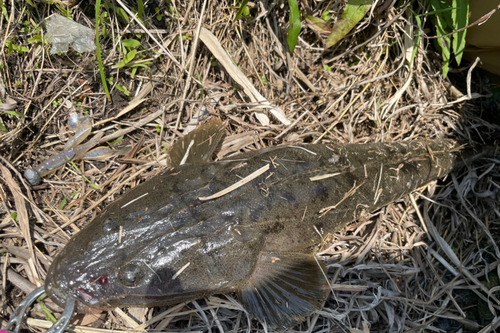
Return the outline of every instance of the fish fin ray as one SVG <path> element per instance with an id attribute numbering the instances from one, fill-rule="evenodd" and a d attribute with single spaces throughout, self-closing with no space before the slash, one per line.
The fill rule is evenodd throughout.
<path id="1" fill-rule="evenodd" d="M 208 162 L 225 133 L 225 124 L 216 118 L 213 118 L 204 124 L 199 126 L 188 134 L 174 143 L 169 150 L 168 154 L 170 161 L 170 166 L 174 167 L 179 166 L 184 159 L 184 164 L 193 163 L 204 163 Z"/>
<path id="2" fill-rule="evenodd" d="M 321 307 L 327 297 L 329 289 L 325 275 L 326 269 L 323 263 L 316 260 L 313 255 L 296 253 L 264 252 L 261 256 L 252 275 L 242 289 L 238 291 L 238 297 L 245 309 L 254 317 L 272 327 L 293 325 L 303 321 L 305 317 Z"/>

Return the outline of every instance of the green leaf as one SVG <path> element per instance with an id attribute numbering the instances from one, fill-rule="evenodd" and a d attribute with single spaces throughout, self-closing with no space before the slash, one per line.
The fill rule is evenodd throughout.
<path id="1" fill-rule="evenodd" d="M 7 130 L 5 126 L 0 122 L 0 131 L 5 132 L 7 132 Z"/>
<path id="2" fill-rule="evenodd" d="M 132 65 L 128 66 L 132 68 L 139 67 L 149 68 L 148 64 L 152 64 L 152 62 L 141 62 L 143 63 L 139 63 L 131 64 Z"/>
<path id="3" fill-rule="evenodd" d="M 239 19 L 239 18 L 244 12 L 246 8 L 247 4 L 250 1 L 248 0 L 244 0 L 241 5 L 239 10 L 234 20 L 235 21 Z"/>
<path id="4" fill-rule="evenodd" d="M 2 3 L 1 7 L 2 11 L 3 14 L 7 22 L 9 19 L 9 18 L 7 10 L 4 4 Z"/>
<path id="5" fill-rule="evenodd" d="M 131 95 L 130 94 L 128 90 L 124 87 L 120 85 L 116 84 L 115 86 L 118 90 L 122 92 L 127 96 Z"/>
<path id="6" fill-rule="evenodd" d="M 66 197 L 62 200 L 60 206 L 59 204 L 59 209 L 62 210 L 66 204 L 68 199 L 69 199 L 75 196 L 81 192 L 79 191 L 76 192 Z"/>
<path id="7" fill-rule="evenodd" d="M 134 78 L 137 72 L 138 68 L 137 66 L 130 66 L 132 67 L 131 76 L 133 78 Z M 126 95 L 129 96 L 128 94 Z M 128 89 L 127 92 L 128 93 Z"/>
<path id="8" fill-rule="evenodd" d="M 122 60 L 118 62 L 116 66 L 119 68 L 123 68 L 123 67 L 134 59 L 137 53 L 137 49 L 133 49 L 129 52 L 128 52 Z"/>
<path id="9" fill-rule="evenodd" d="M 44 293 L 37 299 L 37 301 L 41 308 L 44 313 L 46 319 L 54 323 L 57 321 L 56 319 L 51 313 L 44 305 L 42 301 L 47 295 L 48 294 Z"/>
<path id="10" fill-rule="evenodd" d="M 327 10 L 326 10 L 321 17 L 321 19 L 323 19 L 325 21 L 329 21 L 331 17 L 330 16 L 330 12 Z"/>
<path id="11" fill-rule="evenodd" d="M 42 42 L 42 38 L 41 35 L 35 35 L 34 37 L 30 38 L 28 38 L 28 43 L 37 43 Z"/>
<path id="12" fill-rule="evenodd" d="M 137 40 L 133 39 L 130 39 L 122 41 L 122 45 L 129 48 L 136 48 L 140 46 L 142 44 Z"/>
<path id="13" fill-rule="evenodd" d="M 10 214 L 11 218 L 15 221 L 18 221 L 17 213 L 15 212 L 14 212 Z"/>
<path id="14" fill-rule="evenodd" d="M 134 49 L 132 50 L 126 54 L 123 60 L 124 60 L 125 64 L 126 64 L 133 60 L 135 57 L 137 53 L 137 50 Z"/>
<path id="15" fill-rule="evenodd" d="M 468 25 L 469 7 L 469 0 L 453 0 L 453 8 L 452 15 L 453 27 L 455 31 L 465 27 Z M 456 61 L 458 65 L 460 65 L 466 43 L 465 39 L 467 30 L 463 30 L 453 35 L 453 49 Z"/>
<path id="16" fill-rule="evenodd" d="M 119 137 L 113 141 L 112 142 L 108 142 L 108 146 L 109 145 L 111 146 L 120 144 L 123 140 L 124 136 L 121 136 Z"/>
<path id="17" fill-rule="evenodd" d="M 84 180 L 88 182 L 91 187 L 96 190 L 99 190 L 99 186 L 93 183 L 82 173 L 78 167 L 74 162 L 75 161 L 70 161 L 70 163 L 80 174 Z"/>
<path id="18" fill-rule="evenodd" d="M 447 6 L 451 6 L 450 4 L 444 3 L 439 0 L 432 0 L 431 3 L 432 6 L 437 13 L 435 16 L 436 34 L 440 37 L 436 41 L 436 45 L 441 52 L 443 60 L 443 77 L 445 78 L 449 70 L 449 66 L 451 51 L 451 37 L 442 37 L 448 34 L 448 26 L 446 16 L 450 17 L 450 11 L 443 11 L 442 5 L 446 7 Z"/>
<path id="19" fill-rule="evenodd" d="M 130 22 L 130 20 L 127 14 L 124 10 L 125 9 L 119 8 L 121 7 L 116 7 L 116 13 L 121 17 L 127 22 Z"/>
<path id="20" fill-rule="evenodd" d="M 419 31 L 423 31 L 421 19 L 419 15 L 417 15 L 410 7 L 410 10 L 415 18 L 416 23 L 419 28 Z M 410 63 L 410 67 L 413 68 L 414 60 L 416 56 L 418 49 L 418 47 L 414 47 L 413 50 Z M 414 45 L 418 46 L 419 44 L 420 46 L 421 33 L 418 33 L 416 37 L 416 39 Z"/>
<path id="21" fill-rule="evenodd" d="M 100 18 L 101 0 L 96 0 L 95 7 L 95 35 L 96 49 L 95 51 L 98 59 L 98 63 L 101 80 L 105 92 L 108 100 L 111 101 L 111 97 L 109 91 L 106 80 L 100 47 L 99 34 Z M 102 16 L 104 17 L 105 12 Z M 102 26 L 105 27 L 105 25 Z"/>
<path id="22" fill-rule="evenodd" d="M 328 38 L 326 44 L 326 48 L 329 48 L 334 45 L 348 34 L 351 30 L 365 15 L 370 9 L 372 4 L 372 0 L 349 0 L 343 15 L 337 22 L 333 28 L 332 32 Z"/>
<path id="23" fill-rule="evenodd" d="M 308 15 L 306 17 L 306 22 L 312 30 L 319 34 L 331 34 L 332 30 L 330 26 L 325 20 Z"/>
<path id="24" fill-rule="evenodd" d="M 288 0 L 289 4 L 290 12 L 290 18 L 287 39 L 289 49 L 292 54 L 296 46 L 301 29 L 300 13 L 298 5 L 297 0 Z"/>
<path id="25" fill-rule="evenodd" d="M 137 0 L 138 9 L 138 13 L 137 17 L 141 17 L 144 11 L 144 4 L 142 0 Z"/>
<path id="26" fill-rule="evenodd" d="M 0 114 L 4 115 L 2 114 L 7 114 L 22 118 L 27 116 L 24 115 L 24 114 L 14 111 L 4 111 L 0 113 Z"/>

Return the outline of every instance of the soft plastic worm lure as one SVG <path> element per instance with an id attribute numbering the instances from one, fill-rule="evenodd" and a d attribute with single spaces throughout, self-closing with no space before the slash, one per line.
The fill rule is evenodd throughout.
<path id="1" fill-rule="evenodd" d="M 130 146 L 118 150 L 107 147 L 98 147 L 92 150 L 89 150 L 97 145 L 102 137 L 103 133 L 98 133 L 87 142 L 83 144 L 80 144 L 90 135 L 92 126 L 89 117 L 75 113 L 70 116 L 68 122 L 68 126 L 75 131 L 75 135 L 67 142 L 62 152 L 55 156 L 48 159 L 42 163 L 36 168 L 27 169 L 24 174 L 25 177 L 32 186 L 39 185 L 44 177 L 69 162 L 73 160 L 87 159 L 100 160 L 107 158 L 115 154 L 125 154 L 130 150 Z"/>

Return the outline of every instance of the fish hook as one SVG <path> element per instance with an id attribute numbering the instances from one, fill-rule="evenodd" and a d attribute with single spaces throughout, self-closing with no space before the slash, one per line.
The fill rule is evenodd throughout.
<path id="1" fill-rule="evenodd" d="M 40 296 L 45 293 L 45 289 L 43 286 L 38 288 L 33 291 L 19 304 L 8 323 L 4 330 L 0 330 L 0 332 L 15 333 L 19 333 L 20 328 L 22 320 L 29 306 Z M 72 316 L 75 311 L 75 301 L 68 297 L 66 301 L 64 310 L 60 317 L 53 326 L 48 329 L 46 333 L 62 333 L 68 324 Z M 9 331 L 10 329 L 14 329 L 13 331 Z"/>

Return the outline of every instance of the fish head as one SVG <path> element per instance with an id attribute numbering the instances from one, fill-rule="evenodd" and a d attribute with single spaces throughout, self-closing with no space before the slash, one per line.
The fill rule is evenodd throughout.
<path id="1" fill-rule="evenodd" d="M 175 304 L 218 293 L 230 292 L 239 288 L 253 271 L 262 248 L 264 239 L 260 233 L 228 222 L 217 216 L 197 221 L 192 212 L 180 211 L 176 214 L 161 214 L 161 208 L 155 216 L 151 215 L 142 218 L 112 209 L 113 213 L 106 213 L 97 218 L 73 237 L 52 263 L 46 279 L 46 290 L 49 296 L 61 305 L 69 297 L 75 299 L 82 309 L 86 307 L 108 309 L 120 306 L 149 306 Z"/>

